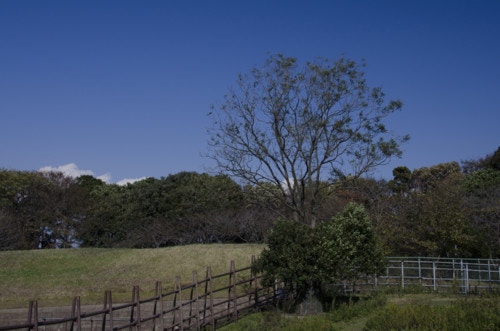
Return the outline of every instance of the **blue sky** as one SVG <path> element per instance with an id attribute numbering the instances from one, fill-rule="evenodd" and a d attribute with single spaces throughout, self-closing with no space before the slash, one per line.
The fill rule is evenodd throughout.
<path id="1" fill-rule="evenodd" d="M 480 158 L 495 151 L 500 144 L 500 1 L 382 1 L 130 1 L 55 1 L 1 0 L 0 6 L 0 168 L 21 170 L 60 169 L 75 174 L 85 173 L 103 177 L 111 182 L 146 177 L 162 177 L 182 171 L 205 171 L 213 164 L 203 156 L 207 146 L 210 105 L 218 103 L 239 74 L 261 65 L 270 53 L 281 53 L 306 61 L 316 57 L 337 58 L 342 54 L 355 60 L 366 59 L 366 75 L 370 85 L 383 87 L 388 97 L 402 99 L 404 106 L 403 111 L 391 117 L 387 126 L 397 134 L 411 134 L 411 141 L 403 147 L 403 157 L 378 170 L 373 177 L 391 179 L 391 171 L 395 166 L 404 165 L 413 169 L 445 162 Z"/>

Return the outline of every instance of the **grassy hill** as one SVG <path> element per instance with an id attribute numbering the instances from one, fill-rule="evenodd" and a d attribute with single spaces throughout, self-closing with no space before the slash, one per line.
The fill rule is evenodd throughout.
<path id="1" fill-rule="evenodd" d="M 193 245 L 154 249 L 97 249 L 93 248 L 81 249 L 14 251 L 0 252 L 0 309 L 7 308 L 27 307 L 30 300 L 38 300 L 40 305 L 47 306 L 70 305 L 73 297 L 80 296 L 83 304 L 101 304 L 106 290 L 112 290 L 114 301 L 130 300 L 133 285 L 139 285 L 145 296 L 153 293 L 155 281 L 162 281 L 164 290 L 173 288 L 175 277 L 179 276 L 187 283 L 191 282 L 192 272 L 196 271 L 200 279 L 205 277 L 206 267 L 211 266 L 213 275 L 229 271 L 230 260 L 234 260 L 237 268 L 249 266 L 253 255 L 257 256 L 265 246 L 256 244 L 211 244 L 209 245 Z"/>

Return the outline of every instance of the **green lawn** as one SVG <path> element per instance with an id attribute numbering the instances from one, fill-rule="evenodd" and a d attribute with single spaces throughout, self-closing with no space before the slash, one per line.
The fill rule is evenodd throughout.
<path id="1" fill-rule="evenodd" d="M 27 307 L 29 300 L 38 300 L 40 305 L 46 306 L 61 305 L 70 305 L 73 297 L 80 296 L 83 304 L 102 303 L 105 290 L 112 290 L 114 300 L 130 300 L 133 285 L 139 285 L 144 294 L 140 296 L 152 294 L 157 281 L 162 281 L 164 290 L 173 289 L 175 276 L 180 276 L 183 282 L 190 283 L 192 279 L 192 272 L 196 271 L 200 279 L 205 277 L 206 267 L 211 266 L 213 275 L 229 271 L 230 260 L 234 260 L 237 268 L 250 266 L 252 254 L 257 256 L 265 246 L 256 244 L 211 244 L 209 245 L 193 245 L 154 249 L 97 249 L 93 248 L 52 250 L 12 251 L 0 251 L 0 308 L 8 308 Z"/>

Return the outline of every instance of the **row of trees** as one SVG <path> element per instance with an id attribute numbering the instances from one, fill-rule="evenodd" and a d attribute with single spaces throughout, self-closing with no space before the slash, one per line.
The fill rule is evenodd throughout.
<path id="1" fill-rule="evenodd" d="M 156 247 L 194 243 L 227 242 L 262 242 L 269 230 L 277 219 L 293 219 L 293 213 L 268 192 L 281 189 L 268 183 L 254 186 L 241 186 L 227 176 L 183 172 L 158 179 L 150 178 L 124 186 L 109 184 L 87 175 L 76 178 L 67 177 L 60 173 L 52 173 L 0 170 L 0 249 L 62 248 L 79 246 L 98 247 Z M 477 257 L 500 256 L 500 149 L 483 159 L 463 162 L 461 167 L 456 161 L 411 171 L 406 166 L 393 169 L 394 179 L 389 181 L 366 178 L 339 181 L 328 196 L 323 198 L 316 212 L 318 225 L 330 219 L 352 201 L 365 207 L 384 254 L 392 255 L 471 256 Z"/>
<path id="2" fill-rule="evenodd" d="M 464 162 L 461 167 L 456 161 L 412 171 L 405 167 L 394 168 L 394 179 L 390 181 L 376 180 L 367 177 L 374 168 L 401 154 L 400 146 L 410 139 L 407 135 L 397 136 L 383 124 L 386 118 L 403 107 L 401 100 L 388 100 L 380 87 L 369 87 L 364 76 L 364 65 L 343 57 L 337 60 L 319 59 L 301 64 L 294 58 L 273 54 L 261 67 L 239 76 L 235 87 L 229 90 L 221 104 L 212 108 L 208 156 L 214 160 L 223 176 L 184 172 L 159 179 L 151 178 L 125 186 L 109 185 L 89 176 L 72 179 L 56 173 L 0 171 L 0 247 L 6 249 L 85 246 L 106 247 L 152 247 L 201 242 L 229 242 L 261 241 L 278 217 L 293 220 L 313 229 L 336 216 L 350 201 L 363 205 L 370 218 L 384 253 L 397 255 L 488 256 L 499 254 L 498 190 L 499 186 L 499 151 L 482 159 Z"/>
<path id="3" fill-rule="evenodd" d="M 259 219 L 277 218 L 269 210 L 244 197 L 242 188 L 227 176 L 183 172 L 159 179 L 150 178 L 124 186 L 109 184 L 87 175 L 76 178 L 65 177 L 62 173 L 31 172 L 0 170 L 0 249 L 66 248 L 80 246 L 103 247 L 156 247 L 181 244 L 216 242 L 257 242 L 262 241 L 268 225 Z"/>

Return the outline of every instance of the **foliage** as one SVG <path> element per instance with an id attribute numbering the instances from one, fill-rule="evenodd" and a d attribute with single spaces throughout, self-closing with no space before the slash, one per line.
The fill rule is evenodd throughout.
<path id="1" fill-rule="evenodd" d="M 83 193 L 73 179 L 65 177 L 60 173 L 46 173 L 0 170 L 0 247 L 6 249 L 66 248 L 77 244 L 77 228 L 84 212 L 81 201 Z"/>
<path id="2" fill-rule="evenodd" d="M 488 155 L 483 158 L 475 159 L 477 160 L 472 160 L 462 161 L 462 168 L 464 173 L 469 174 L 481 170 L 487 169 L 500 170 L 500 147 L 493 153 Z"/>
<path id="3" fill-rule="evenodd" d="M 477 255 L 486 256 L 500 256 L 500 171 L 493 168 L 486 168 L 467 174 L 463 184 L 466 191 L 466 199 L 468 206 L 469 218 L 479 238 L 478 243 L 478 251 Z"/>
<path id="4" fill-rule="evenodd" d="M 277 280 L 294 286 L 299 301 L 303 300 L 307 292 L 312 288 L 319 294 L 325 294 L 325 289 L 344 281 L 355 282 L 361 275 L 377 272 L 383 265 L 383 257 L 377 246 L 374 234 L 367 214 L 363 207 L 353 204 L 348 204 L 342 213 L 334 217 L 330 222 L 326 222 L 313 229 L 298 221 L 281 220 L 276 223 L 268 235 L 266 242 L 268 246 L 261 254 L 254 265 L 254 270 L 263 272 L 263 280 L 265 284 L 271 285 Z"/>
<path id="5" fill-rule="evenodd" d="M 393 137 L 382 122 L 390 114 L 401 109 L 402 104 L 399 100 L 386 102 L 381 87 L 371 88 L 367 85 L 363 70 L 364 66 L 343 57 L 335 61 L 322 59 L 299 66 L 297 59 L 280 55 L 269 57 L 262 68 L 255 68 L 246 75 L 239 75 L 236 87 L 227 94 L 221 106 L 213 111 L 213 126 L 210 132 L 210 155 L 222 171 L 253 185 L 272 182 L 280 193 L 275 196 L 283 205 L 293 212 L 296 218 L 312 227 L 316 225 L 316 214 L 323 188 L 322 181 L 331 178 L 330 185 L 349 175 L 356 177 L 385 162 L 393 156 L 401 156 L 399 145 L 407 141 L 408 137 Z"/>
<path id="6" fill-rule="evenodd" d="M 299 297 L 305 296 L 306 291 L 310 288 L 314 273 L 315 263 L 314 249 L 316 239 L 313 230 L 301 222 L 294 220 L 278 220 L 271 229 L 266 238 L 267 247 L 263 251 L 254 264 L 254 271 L 263 272 L 263 283 L 267 286 L 273 286 L 276 279 L 295 286 L 298 293 Z"/>
<path id="7" fill-rule="evenodd" d="M 363 275 L 370 274 L 375 274 L 381 271 L 384 265 L 384 258 L 377 244 L 376 238 L 368 215 L 366 211 L 362 206 L 351 203 L 344 208 L 343 212 L 332 218 L 331 222 L 324 222 L 319 225 L 316 231 L 317 246 L 315 248 L 316 261 L 314 263 L 317 276 L 317 282 L 323 284 L 337 284 L 343 281 L 353 282 Z"/>
<path id="8" fill-rule="evenodd" d="M 85 246 L 102 247 L 157 247 L 180 244 L 234 240 L 238 233 L 234 230 L 238 227 L 230 227 L 232 234 L 227 233 L 228 224 L 237 214 L 243 203 L 241 188 L 228 177 L 223 175 L 213 176 L 191 172 L 182 172 L 162 179 L 149 178 L 126 186 L 110 185 L 95 187 L 91 193 L 91 207 L 81 234 Z"/>
<path id="9" fill-rule="evenodd" d="M 469 218 L 465 192 L 463 188 L 464 176 L 457 162 L 450 162 L 422 168 L 409 172 L 406 167 L 397 167 L 394 172 L 395 179 L 389 182 L 389 187 L 394 193 L 387 197 L 388 202 L 385 219 L 382 224 L 377 224 L 377 231 L 384 240 L 384 245 L 389 255 L 465 257 L 470 256 L 477 256 L 477 248 L 478 239 Z"/>
<path id="10" fill-rule="evenodd" d="M 437 165 L 430 167 L 424 167 L 414 170 L 412 174 L 412 181 L 411 186 L 415 192 L 425 193 L 439 186 L 442 181 L 455 175 L 461 174 L 461 170 L 459 164 L 456 162 L 450 162 L 446 163 L 441 163 Z"/>
<path id="11" fill-rule="evenodd" d="M 392 173 L 394 178 L 392 179 L 394 180 L 389 181 L 389 186 L 394 192 L 403 193 L 408 192 L 410 188 L 410 184 L 412 176 L 411 170 L 409 168 L 402 166 L 393 169 Z"/>

